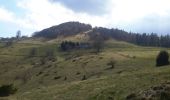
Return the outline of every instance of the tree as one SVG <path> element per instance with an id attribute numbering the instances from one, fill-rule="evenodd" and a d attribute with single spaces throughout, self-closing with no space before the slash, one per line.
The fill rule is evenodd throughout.
<path id="1" fill-rule="evenodd" d="M 108 69 L 113 69 L 115 66 L 116 62 L 113 58 L 107 63 L 107 65 L 112 66 Z"/>
<path id="2" fill-rule="evenodd" d="M 85 42 L 80 42 L 82 43 L 77 42 L 67 41 L 63 41 L 60 45 L 60 50 L 63 51 L 67 51 L 75 49 L 85 49 L 90 48 L 90 44 Z"/>
<path id="3" fill-rule="evenodd" d="M 170 64 L 169 63 L 169 55 L 167 51 L 160 51 L 160 52 L 157 57 L 156 60 L 156 66 L 162 66 Z"/>
<path id="4" fill-rule="evenodd" d="M 50 60 L 55 60 L 55 54 L 53 49 L 48 49 L 45 53 L 45 57 L 46 57 Z"/>
<path id="5" fill-rule="evenodd" d="M 101 50 L 102 49 L 103 49 L 104 44 L 104 40 L 100 34 L 101 33 L 97 33 L 93 40 L 93 48 L 95 49 L 95 53 L 99 53 Z"/>
<path id="6" fill-rule="evenodd" d="M 12 46 L 13 42 L 13 40 L 11 39 L 7 40 L 5 43 L 5 47 L 9 47 Z"/>
<path id="7" fill-rule="evenodd" d="M 37 49 L 36 48 L 32 48 L 30 51 L 28 56 L 30 57 L 34 57 L 37 53 Z"/>
<path id="8" fill-rule="evenodd" d="M 21 31 L 19 29 L 16 34 L 16 38 L 18 39 L 21 38 Z"/>
<path id="9" fill-rule="evenodd" d="M 22 84 L 26 84 L 31 78 L 32 72 L 31 74 L 32 70 L 27 70 L 25 71 L 24 71 L 22 75 L 21 74 L 20 78 L 22 82 Z"/>

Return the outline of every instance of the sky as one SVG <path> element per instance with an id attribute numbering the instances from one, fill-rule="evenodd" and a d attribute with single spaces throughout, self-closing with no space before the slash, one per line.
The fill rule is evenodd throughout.
<path id="1" fill-rule="evenodd" d="M 84 23 L 90 24 L 94 27 L 97 26 L 111 28 L 117 28 L 122 29 L 129 32 L 148 33 L 153 33 L 151 32 L 162 34 L 170 34 L 170 0 L 0 0 L 0 37 L 8 37 L 15 36 L 17 31 L 20 30 L 22 35 L 31 36 L 31 34 L 37 31 L 56 25 L 66 22 L 71 21 L 78 21 Z"/>

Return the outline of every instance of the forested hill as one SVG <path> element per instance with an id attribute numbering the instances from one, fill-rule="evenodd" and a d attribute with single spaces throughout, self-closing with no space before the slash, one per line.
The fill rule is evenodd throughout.
<path id="1" fill-rule="evenodd" d="M 118 40 L 127 42 L 143 46 L 147 46 L 160 47 L 170 47 L 170 35 L 166 34 L 168 35 L 164 35 L 158 36 L 158 34 L 156 33 L 137 33 L 127 32 L 123 30 L 115 29 L 110 29 L 99 27 L 97 28 L 93 28 L 93 33 L 100 33 L 101 36 L 105 39 L 112 38 Z"/>
<path id="2" fill-rule="evenodd" d="M 45 29 L 39 32 L 35 32 L 33 35 L 33 37 L 40 37 L 49 38 L 51 39 L 56 38 L 60 36 L 66 36 L 75 35 L 81 33 L 87 33 L 88 31 L 88 34 L 93 41 L 93 37 L 95 37 L 96 33 L 100 35 L 100 36 L 106 40 L 112 38 L 116 40 L 126 41 L 127 42 L 143 46 L 148 46 L 165 47 L 170 47 L 170 35 L 158 36 L 158 34 L 154 33 L 137 33 L 127 32 L 123 30 L 117 29 L 113 29 L 115 28 L 110 29 L 102 27 L 98 27 L 92 28 L 92 26 L 91 25 L 77 22 L 67 22 L 65 23 Z"/>
<path id="3" fill-rule="evenodd" d="M 88 24 L 85 24 L 77 22 L 65 22 L 67 23 L 63 23 L 59 25 L 53 26 L 49 28 L 43 30 L 39 32 L 35 32 L 33 35 L 34 37 L 38 37 L 53 38 L 57 38 L 59 36 L 67 36 L 72 35 L 83 32 L 87 31 L 92 29 L 92 26 Z"/>

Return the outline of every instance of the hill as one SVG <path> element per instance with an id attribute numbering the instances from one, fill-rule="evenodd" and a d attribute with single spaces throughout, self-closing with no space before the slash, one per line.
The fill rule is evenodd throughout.
<path id="1" fill-rule="evenodd" d="M 89 41 L 94 39 L 96 36 L 96 34 L 101 36 L 104 40 L 113 39 L 121 41 L 123 41 L 131 43 L 142 46 L 146 46 L 163 47 L 170 47 L 170 35 L 165 35 L 159 36 L 155 33 L 139 33 L 127 32 L 123 30 L 117 29 L 113 29 L 115 28 L 110 29 L 102 27 L 94 27 L 93 29 L 91 25 L 78 22 L 67 22 L 59 25 L 53 26 L 51 27 L 38 32 L 35 32 L 33 35 L 33 37 L 42 37 L 48 39 L 52 39 L 64 37 L 64 38 L 69 36 L 82 35 L 82 34 L 86 35 L 87 38 L 88 36 Z"/>
<path id="2" fill-rule="evenodd" d="M 162 36 L 161 38 L 153 34 L 148 35 L 142 34 L 129 33 L 122 30 L 114 29 L 110 29 L 99 27 L 92 28 L 88 25 L 76 22 L 69 22 L 49 28 L 48 28 L 36 33 L 33 37 L 28 38 L 10 38 L 8 39 L 2 38 L 0 44 L 0 86 L 6 84 L 13 84 L 18 90 L 16 93 L 7 97 L 0 97 L 3 100 L 125 100 L 125 99 L 129 100 L 145 98 L 145 99 L 150 98 L 151 99 L 162 100 L 162 92 L 163 94 L 163 98 L 170 98 L 165 95 L 169 94 L 169 84 L 170 80 L 169 77 L 170 65 L 159 67 L 155 67 L 155 59 L 160 50 L 166 50 L 170 53 L 170 49 L 158 47 L 156 40 L 162 41 L 168 43 L 168 36 Z M 102 49 L 96 54 L 93 42 L 101 43 L 101 41 L 95 40 L 97 36 L 102 42 Z M 67 43 L 66 47 L 72 49 L 66 50 L 61 50 L 61 43 Z M 80 47 L 85 44 L 90 44 L 91 47 L 87 48 L 82 48 Z M 53 35 L 57 36 L 54 39 Z M 147 47 L 143 46 L 147 45 Z"/>
<path id="3" fill-rule="evenodd" d="M 83 32 L 88 31 L 92 29 L 91 25 L 87 24 L 85 24 L 77 22 L 65 22 L 67 23 L 63 23 L 59 25 L 50 27 L 50 28 L 45 29 L 39 32 L 35 32 L 33 35 L 34 37 L 38 37 L 51 38 L 56 38 L 60 36 L 68 36 L 77 34 Z"/>
<path id="4" fill-rule="evenodd" d="M 93 49 L 88 49 L 74 50 L 66 52 L 59 51 L 60 42 L 56 42 L 55 40 L 44 41 L 43 39 L 30 38 L 25 40 L 24 40 L 13 43 L 11 46 L 5 47 L 3 43 L 1 43 L 0 48 L 0 64 L 1 62 L 0 71 L 0 85 L 5 84 L 9 84 L 13 83 L 18 90 L 15 94 L 8 97 L 4 97 L 0 99 L 11 100 L 76 100 L 123 100 L 127 98 L 131 94 L 146 90 L 155 85 L 158 85 L 164 82 L 170 81 L 169 79 L 170 75 L 169 73 L 170 69 L 169 65 L 164 67 L 155 67 L 155 58 L 160 50 L 164 49 L 166 48 L 141 47 L 136 45 L 121 41 L 113 40 L 112 39 L 105 41 L 105 48 L 98 54 L 92 53 Z M 112 61 L 116 62 L 113 69 L 109 63 Z M 36 51 L 34 55 L 30 57 L 30 53 L 33 49 Z M 53 53 L 53 60 L 48 54 L 52 51 Z M 165 49 L 169 51 L 169 49 Z"/>

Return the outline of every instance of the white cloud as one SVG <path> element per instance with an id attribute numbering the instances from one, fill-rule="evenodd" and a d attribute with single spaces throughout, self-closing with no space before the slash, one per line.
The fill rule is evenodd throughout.
<path id="1" fill-rule="evenodd" d="M 15 12 L 11 12 L 4 8 L 0 7 L 0 20 L 9 22 L 14 23 L 17 25 L 26 29 L 30 29 L 36 31 L 55 25 L 65 22 L 70 21 L 80 21 L 80 22 L 92 24 L 94 26 L 114 27 L 124 29 L 126 30 L 135 29 L 135 28 L 140 30 L 143 28 L 142 25 L 146 25 L 149 24 L 151 28 L 150 29 L 158 28 L 160 25 L 157 26 L 155 25 L 152 26 L 152 21 L 147 19 L 151 19 L 152 15 L 154 18 L 154 24 L 167 24 L 165 25 L 161 25 L 161 27 L 170 25 L 164 22 L 168 22 L 170 18 L 170 5 L 169 7 L 170 1 L 168 0 L 111 0 L 107 3 L 108 7 L 103 9 L 109 9 L 106 14 L 100 15 L 92 15 L 88 13 L 78 12 L 73 11 L 73 10 L 66 7 L 60 3 L 58 2 L 53 3 L 48 0 L 17 0 L 18 4 L 17 2 L 19 8 L 24 10 L 23 16 L 22 18 L 16 17 Z M 91 7 L 91 9 L 96 9 L 92 7 Z M 161 28 L 165 30 L 167 29 L 163 28 Z M 140 27 L 141 29 L 139 29 L 139 25 Z M 157 16 L 159 17 L 154 17 Z"/>
<path id="2" fill-rule="evenodd" d="M 86 13 L 79 13 L 75 12 L 70 9 L 66 8 L 66 7 L 59 3 L 52 3 L 47 0 L 22 0 L 22 1 L 18 3 L 18 6 L 23 8 L 27 12 L 25 16 L 21 22 L 24 22 L 21 24 L 27 24 L 23 26 L 29 26 L 28 24 L 34 28 L 39 30 L 54 25 L 69 21 L 78 21 L 86 23 L 89 23 L 95 26 L 102 25 L 102 26 L 106 26 L 107 22 L 107 16 L 100 16 L 90 15 Z"/>
<path id="3" fill-rule="evenodd" d="M 5 21 L 9 22 L 13 21 L 14 14 L 11 12 L 2 7 L 0 7 L 0 21 Z"/>
<path id="4" fill-rule="evenodd" d="M 166 16 L 170 14 L 169 12 L 170 10 L 170 5 L 169 7 L 170 1 L 168 0 L 112 0 L 111 6 L 112 5 L 113 5 L 115 6 L 110 8 L 111 10 L 111 14 L 113 19 L 115 19 L 120 22 L 133 22 L 142 18 L 146 17 L 150 15 L 153 15 Z"/>

